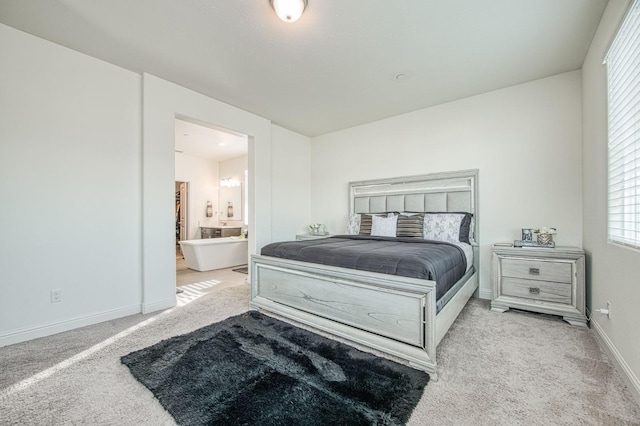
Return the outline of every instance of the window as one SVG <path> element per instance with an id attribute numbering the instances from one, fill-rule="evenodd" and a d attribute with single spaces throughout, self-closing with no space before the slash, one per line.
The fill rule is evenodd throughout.
<path id="1" fill-rule="evenodd" d="M 608 100 L 608 241 L 640 248 L 640 0 L 634 0 L 607 54 L 605 61 L 607 69 Z"/>

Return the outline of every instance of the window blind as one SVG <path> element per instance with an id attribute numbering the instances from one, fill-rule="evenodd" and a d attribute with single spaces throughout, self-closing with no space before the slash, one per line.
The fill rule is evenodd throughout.
<path id="1" fill-rule="evenodd" d="M 634 0 L 606 56 L 608 92 L 608 239 L 613 242 L 640 248 L 640 0 Z"/>

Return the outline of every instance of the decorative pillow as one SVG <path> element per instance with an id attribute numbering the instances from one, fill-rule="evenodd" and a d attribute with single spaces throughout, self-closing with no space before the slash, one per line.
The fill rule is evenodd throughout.
<path id="1" fill-rule="evenodd" d="M 423 238 L 424 220 L 424 214 L 418 213 L 403 213 L 398 216 L 397 227 L 397 237 L 410 237 Z"/>
<path id="2" fill-rule="evenodd" d="M 460 237 L 460 231 L 462 222 L 464 218 L 465 214 L 461 213 L 426 213 L 424 220 L 424 239 L 448 242 L 461 242 Z M 468 240 L 468 232 L 467 234 L 467 242 Z"/>
<path id="3" fill-rule="evenodd" d="M 471 220 L 473 215 L 470 213 L 463 213 L 464 217 L 461 223 L 459 238 L 459 241 L 465 243 L 469 244 L 470 242 L 469 235 L 470 237 L 470 230 Z"/>
<path id="4" fill-rule="evenodd" d="M 359 214 L 351 214 L 348 221 L 347 232 L 348 235 L 358 235 L 360 231 L 361 215 Z"/>
<path id="5" fill-rule="evenodd" d="M 371 233 L 372 221 L 372 215 L 366 214 L 362 214 L 360 218 L 359 236 L 360 235 L 370 235 Z"/>
<path id="6" fill-rule="evenodd" d="M 374 236 L 395 237 L 397 230 L 397 224 L 398 216 L 394 215 L 389 215 L 388 217 L 374 216 L 372 218 L 372 222 L 371 235 Z"/>

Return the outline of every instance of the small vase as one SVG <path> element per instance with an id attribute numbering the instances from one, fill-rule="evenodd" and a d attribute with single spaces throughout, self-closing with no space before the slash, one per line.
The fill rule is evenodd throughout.
<path id="1" fill-rule="evenodd" d="M 544 233 L 540 233 L 539 235 L 538 233 L 537 239 L 538 243 L 547 245 L 552 243 L 552 234 Z"/>

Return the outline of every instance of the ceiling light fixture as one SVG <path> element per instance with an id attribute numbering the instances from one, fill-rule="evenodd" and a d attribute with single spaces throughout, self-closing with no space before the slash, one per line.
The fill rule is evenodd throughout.
<path id="1" fill-rule="evenodd" d="M 307 0 L 270 0 L 271 5 L 279 18 L 283 21 L 289 23 L 296 22 L 302 15 L 307 5 Z"/>

